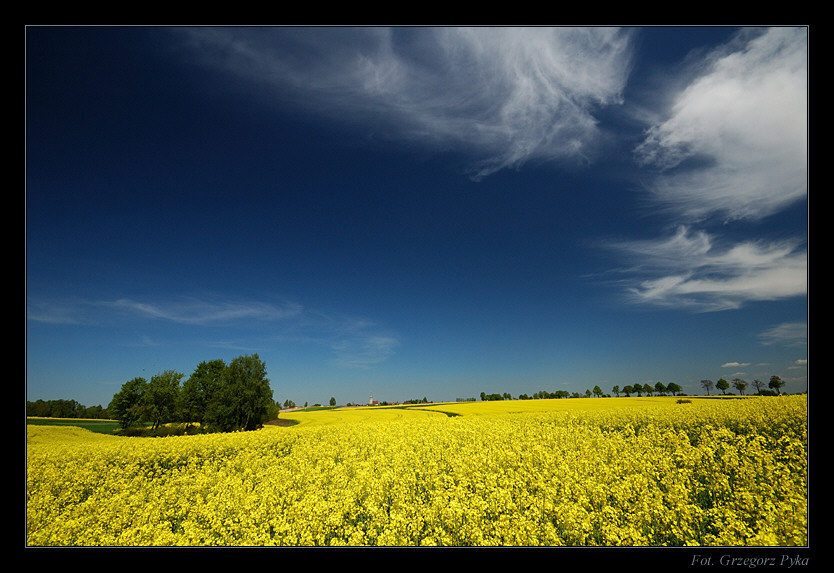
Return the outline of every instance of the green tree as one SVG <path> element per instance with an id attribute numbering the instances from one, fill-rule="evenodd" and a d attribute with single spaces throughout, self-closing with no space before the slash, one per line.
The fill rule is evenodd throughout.
<path id="1" fill-rule="evenodd" d="M 221 386 L 226 366 L 223 360 L 218 359 L 209 361 L 204 361 L 199 364 L 191 375 L 183 384 L 181 392 L 181 419 L 186 422 L 195 422 L 201 425 L 205 424 L 207 411 L 214 396 Z"/>
<path id="2" fill-rule="evenodd" d="M 329 402 L 330 406 L 336 406 L 336 402 L 337 404 L 335 397 L 331 397 Z"/>
<path id="3" fill-rule="evenodd" d="M 658 381 L 655 385 L 655 390 L 658 394 L 663 395 L 669 390 L 667 388 L 662 382 Z"/>
<path id="4" fill-rule="evenodd" d="M 119 421 L 121 427 L 125 429 L 142 419 L 143 411 L 142 398 L 148 383 L 144 378 L 138 377 L 123 384 L 119 392 L 114 395 L 107 409 L 108 413 L 115 419 Z"/>
<path id="5" fill-rule="evenodd" d="M 643 389 L 645 393 L 649 396 L 653 395 L 651 394 L 656 390 L 649 384 L 647 383 L 643 385 Z"/>
<path id="6" fill-rule="evenodd" d="M 778 376 L 771 376 L 768 386 L 772 389 L 777 391 L 778 394 L 781 395 L 781 389 L 784 385 L 784 381 Z"/>
<path id="7" fill-rule="evenodd" d="M 726 394 L 726 390 L 729 389 L 730 385 L 729 384 L 725 379 L 721 378 L 715 384 L 716 388 L 722 391 L 722 394 Z"/>
<path id="8" fill-rule="evenodd" d="M 704 379 L 706 380 L 701 380 L 701 385 L 706 391 L 709 396 L 710 390 L 713 386 L 714 385 L 712 380 Z"/>
<path id="9" fill-rule="evenodd" d="M 600 397 L 603 393 L 600 386 L 599 385 L 595 385 L 595 386 L 593 389 L 593 393 L 596 397 Z"/>
<path id="10" fill-rule="evenodd" d="M 615 385 L 614 387 L 613 385 L 612 392 L 615 393 L 619 398 L 620 393 L 620 389 L 619 385 Z"/>
<path id="11" fill-rule="evenodd" d="M 266 373 L 265 365 L 256 354 L 249 356 L 243 356 L 233 359 L 225 369 L 221 385 L 210 402 L 206 417 L 209 426 L 220 431 L 247 431 L 257 429 L 268 419 L 270 411 L 274 404 L 272 393 Z"/>
<path id="12" fill-rule="evenodd" d="M 630 397 L 631 393 L 635 392 L 634 391 L 633 387 L 631 385 L 627 385 L 623 387 L 623 393 L 625 393 L 627 397 Z"/>
<path id="13" fill-rule="evenodd" d="M 106 419 L 106 410 L 103 409 L 101 405 L 85 407 L 84 414 L 83 418 L 92 419 Z"/>
<path id="14" fill-rule="evenodd" d="M 667 386 L 667 391 L 671 393 L 673 395 L 677 395 L 681 393 L 682 392 L 682 388 L 677 384 L 673 382 L 670 382 Z"/>
<path id="15" fill-rule="evenodd" d="M 739 391 L 740 395 L 744 395 L 744 391 L 748 383 L 744 380 L 739 378 L 735 378 L 732 382 L 733 387 L 734 387 Z"/>
<path id="16" fill-rule="evenodd" d="M 152 422 L 152 430 L 163 424 L 174 420 L 177 413 L 177 407 L 179 399 L 180 384 L 183 374 L 172 370 L 168 370 L 153 376 L 145 388 L 141 402 L 146 419 Z"/>

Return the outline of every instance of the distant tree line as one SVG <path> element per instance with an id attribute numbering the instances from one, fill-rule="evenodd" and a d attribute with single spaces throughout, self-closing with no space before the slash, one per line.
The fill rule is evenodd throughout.
<path id="1" fill-rule="evenodd" d="M 708 395 L 713 386 L 719 390 L 724 394 L 731 386 L 737 390 L 740 395 L 744 395 L 748 385 L 748 382 L 737 377 L 730 382 L 722 378 L 714 383 L 710 380 L 701 380 L 701 386 L 706 390 Z M 756 394 L 761 395 L 781 395 L 781 389 L 785 383 L 779 376 L 771 376 L 766 389 L 764 382 L 757 379 L 751 382 L 756 389 Z"/>
<path id="2" fill-rule="evenodd" d="M 91 419 L 109 419 L 107 410 L 100 405 L 87 407 L 74 400 L 67 400 L 63 399 L 53 400 L 45 400 L 39 399 L 35 401 L 27 401 L 26 411 L 26 415 L 30 417 L 76 418 Z"/>
<path id="3" fill-rule="evenodd" d="M 279 408 L 273 399 L 264 363 L 256 355 L 235 357 L 228 365 L 222 360 L 202 361 L 185 381 L 184 374 L 171 370 L 163 371 L 148 380 L 138 377 L 126 382 L 114 396 L 107 409 L 111 418 L 119 421 L 123 430 L 140 423 L 150 426 L 152 432 L 167 423 L 181 422 L 193 431 L 210 432 L 222 432 L 254 430 L 270 419 L 277 418 Z"/>
<path id="4" fill-rule="evenodd" d="M 681 386 L 673 382 L 666 384 L 658 381 L 654 385 L 646 384 L 632 384 L 621 387 L 617 385 L 613 386 L 612 393 L 619 397 L 623 394 L 627 397 L 634 395 L 640 396 L 665 395 L 684 396 Z M 541 399 L 556 399 L 611 396 L 604 393 L 600 386 L 596 385 L 592 390 L 588 389 L 583 393 L 558 390 L 554 392 L 542 391 L 537 392 L 530 396 L 525 393 L 518 396 L 518 400 Z M 708 396 L 713 386 L 726 395 L 728 389 L 732 387 L 738 391 L 740 395 L 744 395 L 749 384 L 744 379 L 736 378 L 729 382 L 723 378 L 714 383 L 710 380 L 702 380 L 700 384 L 706 390 Z M 766 388 L 764 383 L 755 379 L 752 384 L 756 389 L 756 395 L 776 395 L 781 394 L 781 389 L 784 385 L 784 381 L 778 376 L 772 376 Z M 514 399 L 510 393 L 490 393 L 480 392 L 481 401 L 510 400 Z"/>

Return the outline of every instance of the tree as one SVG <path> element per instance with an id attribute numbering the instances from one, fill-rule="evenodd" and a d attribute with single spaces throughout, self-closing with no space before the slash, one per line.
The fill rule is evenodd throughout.
<path id="1" fill-rule="evenodd" d="M 643 389 L 645 393 L 649 396 L 653 395 L 652 394 L 655 390 L 652 386 L 647 383 L 643 385 Z"/>
<path id="2" fill-rule="evenodd" d="M 336 401 L 335 397 L 331 397 L 329 402 L 330 406 L 336 406 Z"/>
<path id="3" fill-rule="evenodd" d="M 785 384 L 779 376 L 772 376 L 768 384 L 769 388 L 776 390 L 779 395 L 781 395 L 781 387 Z"/>
<path id="4" fill-rule="evenodd" d="M 742 379 L 738 378 L 735 378 L 732 382 L 733 387 L 735 387 L 739 392 L 742 396 L 747 385 L 747 382 Z"/>
<path id="5" fill-rule="evenodd" d="M 596 397 L 600 397 L 603 393 L 599 385 L 595 385 L 595 386 L 593 389 L 593 393 Z"/>
<path id="6" fill-rule="evenodd" d="M 682 392 L 682 388 L 677 384 L 673 382 L 670 382 L 667 386 L 667 391 L 671 393 L 672 395 L 676 395 Z"/>
<path id="7" fill-rule="evenodd" d="M 142 405 L 142 397 L 147 386 L 147 382 L 144 378 L 138 377 L 123 384 L 119 392 L 114 395 L 107 409 L 109 414 L 115 419 L 119 421 L 122 428 L 125 429 L 142 419 L 143 410 Z"/>
<path id="8" fill-rule="evenodd" d="M 220 431 L 247 431 L 259 428 L 268 417 L 271 408 L 275 408 L 272 393 L 266 373 L 265 365 L 256 354 L 249 356 L 243 356 L 233 359 L 225 369 L 222 378 L 222 383 L 209 404 L 206 417 L 209 426 Z"/>
<path id="9" fill-rule="evenodd" d="M 226 367 L 224 360 L 217 359 L 202 362 L 197 366 L 192 374 L 183 384 L 181 391 L 181 419 L 186 422 L 198 422 L 201 426 L 205 423 L 207 410 L 215 394 L 221 386 L 224 372 Z"/>
<path id="10" fill-rule="evenodd" d="M 179 398 L 180 384 L 183 374 L 171 370 L 167 370 L 152 377 L 150 382 L 148 383 L 142 396 L 141 405 L 148 420 L 152 422 L 152 429 L 158 428 L 161 424 L 169 422 L 174 419 Z"/>
<path id="11" fill-rule="evenodd" d="M 706 390 L 708 395 L 709 395 L 710 391 L 710 387 L 711 389 L 714 385 L 712 380 L 705 379 L 700 381 L 700 383 L 702 387 Z"/>
<path id="12" fill-rule="evenodd" d="M 761 391 L 764 383 L 757 379 L 753 379 L 755 380 L 752 382 L 755 387 L 757 391 L 757 393 L 761 394 Z"/>
<path id="13" fill-rule="evenodd" d="M 613 385 L 612 392 L 615 393 L 619 398 L 620 391 L 620 389 L 619 385 L 615 385 L 614 387 Z"/>
<path id="14" fill-rule="evenodd" d="M 631 393 L 635 392 L 634 391 L 633 387 L 631 385 L 627 385 L 623 387 L 623 393 L 625 393 L 627 397 L 630 397 Z"/>
<path id="15" fill-rule="evenodd" d="M 668 391 L 667 388 L 662 382 L 658 381 L 655 385 L 655 390 L 658 394 L 663 395 Z"/>
<path id="16" fill-rule="evenodd" d="M 716 388 L 717 388 L 722 391 L 722 394 L 726 394 L 726 390 L 730 387 L 728 382 L 725 379 L 721 378 L 716 383 Z"/>

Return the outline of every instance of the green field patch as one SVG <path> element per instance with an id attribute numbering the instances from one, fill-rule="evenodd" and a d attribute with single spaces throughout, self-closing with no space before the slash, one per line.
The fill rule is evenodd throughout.
<path id="1" fill-rule="evenodd" d="M 27 417 L 27 425 L 42 425 L 71 426 L 80 427 L 96 433 L 109 434 L 113 434 L 119 427 L 119 422 L 112 420 L 79 419 L 63 418 L 43 418 Z"/>

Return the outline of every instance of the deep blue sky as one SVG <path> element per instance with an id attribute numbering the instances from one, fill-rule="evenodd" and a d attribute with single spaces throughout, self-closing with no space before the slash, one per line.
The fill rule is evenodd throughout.
<path id="1" fill-rule="evenodd" d="M 256 353 L 265 361 L 276 400 L 303 402 L 387 400 L 452 400 L 496 392 L 577 391 L 639 383 L 676 382 L 692 393 L 702 393 L 699 380 L 783 378 L 790 393 L 807 386 L 807 29 L 665 28 L 628 29 L 274 28 L 157 28 L 29 27 L 26 32 L 26 399 L 65 399 L 106 406 L 125 381 L 174 368 L 188 376 L 201 361 Z"/>

